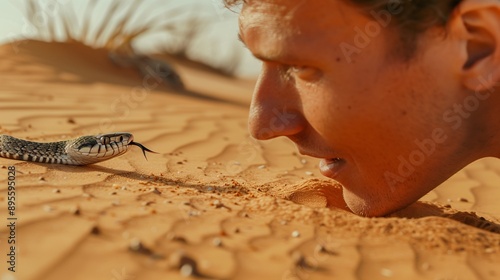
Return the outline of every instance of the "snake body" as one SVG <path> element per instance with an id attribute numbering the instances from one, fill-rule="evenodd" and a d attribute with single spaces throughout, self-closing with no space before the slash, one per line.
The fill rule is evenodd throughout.
<path id="1" fill-rule="evenodd" d="M 44 163 L 75 165 L 87 165 L 107 160 L 123 154 L 127 151 L 130 145 L 134 145 L 141 148 L 145 157 L 145 151 L 154 152 L 148 149 L 141 144 L 133 141 L 133 135 L 126 132 L 111 133 L 83 136 L 70 140 L 44 143 L 25 140 L 6 135 L 0 135 L 0 156 L 7 158 Z"/>

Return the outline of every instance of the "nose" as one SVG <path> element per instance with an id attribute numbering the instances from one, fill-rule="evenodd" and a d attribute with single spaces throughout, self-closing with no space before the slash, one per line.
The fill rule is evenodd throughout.
<path id="1" fill-rule="evenodd" d="M 249 129 L 251 136 L 259 140 L 265 140 L 281 136 L 291 136 L 297 134 L 303 130 L 305 125 L 305 121 L 301 111 L 301 107 L 300 99 L 292 83 L 277 70 L 272 66 L 267 66 L 264 64 L 253 94 L 249 116 Z"/>

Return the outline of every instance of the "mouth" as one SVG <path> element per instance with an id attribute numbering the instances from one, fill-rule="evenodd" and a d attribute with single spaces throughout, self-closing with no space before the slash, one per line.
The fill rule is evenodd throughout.
<path id="1" fill-rule="evenodd" d="M 320 159 L 319 168 L 322 175 L 329 178 L 334 179 L 338 177 L 339 173 L 345 166 L 347 162 L 344 158 L 336 157 L 328 158 L 324 158 L 325 154 L 321 155 L 320 153 L 314 153 L 301 148 L 299 145 L 298 149 L 301 154 L 309 156 Z"/>
<path id="2" fill-rule="evenodd" d="M 344 159 L 340 158 L 332 158 L 330 159 L 322 159 L 319 164 L 319 168 L 321 173 L 325 176 L 334 179 L 337 177 L 342 168 L 346 165 L 346 161 Z"/>

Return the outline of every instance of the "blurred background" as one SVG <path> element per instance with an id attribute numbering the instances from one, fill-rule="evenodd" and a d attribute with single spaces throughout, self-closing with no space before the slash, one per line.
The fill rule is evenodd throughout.
<path id="1" fill-rule="evenodd" d="M 117 44 L 122 45 L 124 38 L 113 38 L 115 30 L 129 35 L 131 47 L 138 53 L 167 53 L 183 56 L 191 60 L 203 63 L 228 75 L 244 78 L 255 78 L 260 70 L 260 64 L 238 40 L 238 8 L 229 9 L 225 7 L 222 0 L 83 0 L 79 1 L 65 0 L 2 0 L 0 4 L 0 43 L 24 39 L 34 39 L 48 41 L 61 41 L 76 40 L 94 47 L 110 47 L 110 40 L 123 40 Z"/>

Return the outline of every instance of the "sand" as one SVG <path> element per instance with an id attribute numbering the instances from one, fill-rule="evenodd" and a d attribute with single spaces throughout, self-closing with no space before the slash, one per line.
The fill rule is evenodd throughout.
<path id="1" fill-rule="evenodd" d="M 125 131 L 133 133 L 136 140 L 160 154 L 148 154 L 147 161 L 137 147 L 120 157 L 94 165 L 79 167 L 31 163 L 0 158 L 0 219 L 5 225 L 0 226 L 0 279 L 112 279 L 117 280 L 160 279 L 355 279 L 500 279 L 500 160 L 491 158 L 477 161 L 464 169 L 410 207 L 388 217 L 378 218 L 361 218 L 337 207 L 341 203 L 324 194 L 340 194 L 339 186 L 321 176 L 317 169 L 318 160 L 298 154 L 290 141 L 282 139 L 261 142 L 253 140 L 247 132 L 247 113 L 253 83 L 219 76 L 196 66 L 174 63 L 189 91 L 176 92 L 143 80 L 134 69 L 118 67 L 109 60 L 105 50 L 96 50 L 74 43 L 45 43 L 34 41 L 24 41 L 0 47 L 0 133 L 40 141 L 53 141 L 102 132 Z M 16 273 L 8 271 L 8 239 L 7 200 L 8 165 L 16 167 Z"/>

